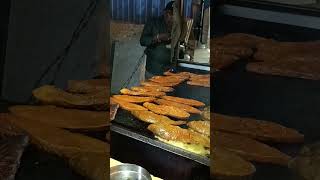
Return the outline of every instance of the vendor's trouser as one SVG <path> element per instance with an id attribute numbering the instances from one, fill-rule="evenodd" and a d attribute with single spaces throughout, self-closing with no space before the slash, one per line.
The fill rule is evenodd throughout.
<path id="1" fill-rule="evenodd" d="M 154 76 L 154 75 L 150 73 L 147 71 L 145 71 L 145 78 L 146 80 L 149 79 Z"/>
<path id="2" fill-rule="evenodd" d="M 205 9 L 203 18 L 203 22 L 202 37 L 201 42 L 204 44 L 209 44 L 208 41 L 209 43 L 208 39 L 210 38 L 210 8 L 206 8 L 208 9 Z"/>

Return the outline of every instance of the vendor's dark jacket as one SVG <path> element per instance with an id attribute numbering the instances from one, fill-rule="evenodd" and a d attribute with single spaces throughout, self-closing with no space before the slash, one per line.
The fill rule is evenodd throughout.
<path id="1" fill-rule="evenodd" d="M 140 41 L 141 46 L 143 46 L 147 47 L 146 52 L 147 57 L 146 64 L 146 70 L 150 73 L 156 75 L 160 75 L 169 67 L 171 63 L 170 64 L 171 53 L 170 48 L 166 48 L 166 45 L 171 43 L 169 42 L 154 44 L 153 42 L 153 38 L 158 34 L 165 33 L 169 33 L 163 16 L 159 17 L 153 18 L 148 21 L 145 25 L 141 36 Z"/>

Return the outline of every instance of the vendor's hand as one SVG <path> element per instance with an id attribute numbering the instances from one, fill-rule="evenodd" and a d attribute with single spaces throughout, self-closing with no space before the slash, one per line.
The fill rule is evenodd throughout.
<path id="1" fill-rule="evenodd" d="M 177 72 L 177 70 L 176 66 L 172 65 L 171 65 L 168 70 L 168 72 L 175 73 Z"/>
<path id="2" fill-rule="evenodd" d="M 170 35 L 166 33 L 164 33 L 156 35 L 155 40 L 158 42 L 165 42 L 170 40 Z"/>

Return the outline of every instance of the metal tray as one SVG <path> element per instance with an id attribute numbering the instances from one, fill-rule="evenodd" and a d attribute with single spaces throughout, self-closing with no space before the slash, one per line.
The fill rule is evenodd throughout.
<path id="1" fill-rule="evenodd" d="M 198 155 L 174 146 L 167 144 L 155 139 L 153 134 L 147 130 L 148 123 L 145 123 L 139 120 L 132 116 L 129 112 L 119 109 L 115 119 L 112 123 L 111 130 L 112 131 L 148 144 L 153 146 L 175 154 L 190 159 L 206 166 L 210 166 L 210 158 L 205 156 Z M 185 82 L 175 88 L 175 91 L 167 94 L 168 95 L 186 98 L 190 98 L 198 100 L 204 102 L 208 107 L 210 104 L 210 88 L 201 87 L 197 86 L 193 86 L 187 85 Z M 178 71 L 186 71 L 199 74 L 208 74 L 208 72 L 199 70 L 188 69 L 184 68 L 179 68 Z M 187 121 L 194 120 L 199 120 L 201 116 L 197 115 L 192 115 Z"/>
<path id="2" fill-rule="evenodd" d="M 129 179 L 136 180 L 152 180 L 152 178 L 149 172 L 145 169 L 137 165 L 131 164 L 120 164 L 122 165 L 115 166 L 110 168 L 110 180 L 125 180 Z"/>

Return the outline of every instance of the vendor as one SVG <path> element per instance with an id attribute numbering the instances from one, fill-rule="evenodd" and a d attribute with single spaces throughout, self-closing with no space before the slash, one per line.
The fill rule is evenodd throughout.
<path id="1" fill-rule="evenodd" d="M 170 41 L 173 17 L 173 9 L 174 1 L 170 1 L 166 6 L 164 10 L 164 14 L 162 16 L 150 19 L 145 25 L 141 36 L 140 41 L 141 46 L 147 47 L 146 50 L 147 59 L 146 62 L 146 78 L 156 75 L 162 75 L 164 71 L 168 70 L 171 65 L 171 49 L 165 46 L 170 44 Z"/>

